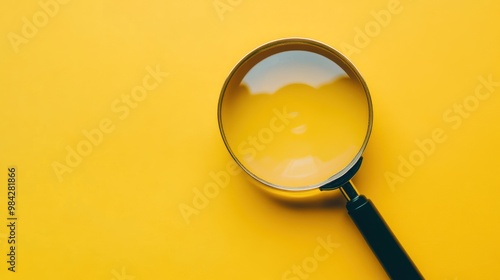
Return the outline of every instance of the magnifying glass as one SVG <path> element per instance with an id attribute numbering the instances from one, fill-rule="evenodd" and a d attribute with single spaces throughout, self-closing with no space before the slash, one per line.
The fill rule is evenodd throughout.
<path id="1" fill-rule="evenodd" d="M 391 279 L 424 279 L 371 201 L 359 193 L 350 180 L 358 170 L 372 129 L 373 119 L 372 103 L 367 85 L 358 71 L 350 61 L 335 49 L 317 41 L 301 38 L 289 38 L 271 42 L 257 48 L 245 56 L 233 69 L 223 85 L 218 106 L 218 118 L 221 135 L 229 152 L 238 165 L 257 182 L 275 190 L 291 193 L 319 190 L 323 191 L 340 189 L 347 201 L 345 208 Z"/>

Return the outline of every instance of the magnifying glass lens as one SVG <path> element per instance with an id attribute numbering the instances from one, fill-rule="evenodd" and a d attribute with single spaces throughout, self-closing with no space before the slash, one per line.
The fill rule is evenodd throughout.
<path id="1" fill-rule="evenodd" d="M 247 171 L 252 175 L 269 184 L 291 189 L 301 189 L 321 185 L 350 166 L 362 150 L 369 134 L 370 118 L 369 114 L 370 110 L 368 97 L 358 79 L 350 76 L 330 58 L 311 51 L 301 50 L 287 50 L 263 57 L 255 56 L 236 69 L 226 88 L 222 102 L 220 116 L 227 144 L 234 156 Z"/>

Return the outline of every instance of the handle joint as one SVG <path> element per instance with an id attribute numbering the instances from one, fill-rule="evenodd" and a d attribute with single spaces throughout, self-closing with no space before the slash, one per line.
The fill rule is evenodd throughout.
<path id="1" fill-rule="evenodd" d="M 342 193 L 348 202 L 353 200 L 360 196 L 359 195 L 359 194 L 352 182 L 353 181 L 348 181 L 347 183 L 340 187 L 340 189 Z"/>

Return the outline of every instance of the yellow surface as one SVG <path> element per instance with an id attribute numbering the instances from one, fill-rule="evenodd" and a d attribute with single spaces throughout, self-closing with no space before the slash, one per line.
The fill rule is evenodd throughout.
<path id="1" fill-rule="evenodd" d="M 0 22 L 0 112 L 1 116 L 0 171 L 0 279 L 386 279 L 384 272 L 347 215 L 342 197 L 337 193 L 324 194 L 322 201 L 303 203 L 277 199 L 253 186 L 233 164 L 218 132 L 216 113 L 219 90 L 232 67 L 251 49 L 270 40 L 292 36 L 309 37 L 331 45 L 346 54 L 361 71 L 371 91 L 374 105 L 374 127 L 363 165 L 354 180 L 359 190 L 372 199 L 427 279 L 498 279 L 497 264 L 500 257 L 500 206 L 495 201 L 500 193 L 498 174 L 500 105 L 499 3 L 492 1 L 459 2 L 399 1 L 245 1 L 241 0 L 171 1 L 39 1 L 5 1 Z M 8 271 L 8 167 L 16 167 L 16 273 Z"/>

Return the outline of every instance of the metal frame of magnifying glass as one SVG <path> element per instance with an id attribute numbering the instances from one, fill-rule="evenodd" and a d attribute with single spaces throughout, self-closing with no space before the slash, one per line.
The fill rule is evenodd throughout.
<path id="1" fill-rule="evenodd" d="M 249 53 L 233 68 L 225 81 L 220 94 L 218 106 L 218 117 L 219 129 L 226 147 L 237 164 L 249 175 L 257 181 L 272 188 L 288 192 L 298 192 L 318 189 L 322 191 L 340 188 L 346 199 L 350 200 L 356 196 L 357 192 L 352 184 L 348 183 L 359 168 L 362 160 L 362 155 L 368 143 L 372 128 L 373 122 L 373 111 L 371 97 L 367 85 L 359 72 L 349 59 L 336 50 L 318 41 L 304 38 L 287 38 L 272 41 L 258 47 Z M 351 162 L 343 169 L 326 180 L 320 183 L 312 185 L 299 187 L 284 187 L 265 180 L 254 174 L 248 169 L 239 160 L 231 148 L 225 135 L 222 119 L 222 104 L 226 91 L 231 84 L 232 86 L 233 78 L 242 70 L 244 74 L 259 62 L 271 55 L 286 51 L 293 51 L 296 50 L 301 50 L 313 52 L 323 56 L 331 60 L 344 70 L 351 78 L 355 78 L 362 86 L 366 97 L 368 109 L 368 125 L 365 138 L 361 147 Z"/>

